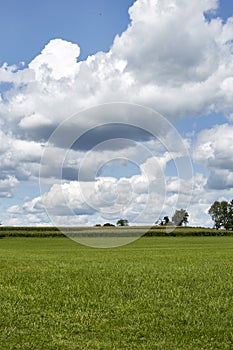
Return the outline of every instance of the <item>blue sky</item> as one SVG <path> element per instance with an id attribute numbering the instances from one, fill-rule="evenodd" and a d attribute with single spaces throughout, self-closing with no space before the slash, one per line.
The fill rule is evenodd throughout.
<path id="1" fill-rule="evenodd" d="M 227 20 L 228 18 L 232 16 L 233 12 L 233 5 L 231 1 L 226 0 L 222 0 L 221 2 L 220 0 L 220 5 L 218 11 L 217 10 L 217 15 L 220 16 L 223 20 Z"/>
<path id="2" fill-rule="evenodd" d="M 0 15 L 0 128 L 0 205 L 3 224 L 16 225 L 71 224 L 90 225 L 120 216 L 128 217 L 129 222 L 140 224 L 151 224 L 164 215 L 172 215 L 178 205 L 186 207 L 190 214 L 190 224 L 208 226 L 213 225 L 207 211 L 213 200 L 233 199 L 233 105 L 233 62 L 232 58 L 233 22 L 229 19 L 233 14 L 233 3 L 227 0 L 182 1 L 174 0 L 121 0 L 63 1 L 33 2 L 24 0 L 3 3 Z M 151 117 L 148 108 L 159 112 L 167 122 L 165 135 L 160 123 L 156 137 L 151 137 L 143 131 L 143 119 L 156 123 L 156 113 Z M 193 174 L 186 182 L 175 169 L 184 157 L 187 150 L 193 167 Z M 72 139 L 76 127 L 85 137 L 82 146 L 67 146 L 64 140 Z M 49 150 L 47 164 L 43 163 L 43 153 L 52 132 L 59 135 Z M 141 130 L 127 126 L 122 129 L 112 125 L 120 120 L 135 126 L 140 119 Z M 97 106 L 116 102 L 127 104 L 118 108 L 115 104 L 100 111 Z M 79 184 L 76 178 L 82 163 L 84 167 L 83 183 Z M 57 179 L 58 163 L 62 168 L 63 179 Z M 85 132 L 99 123 L 98 127 L 89 136 Z M 76 114 L 78 119 L 67 122 L 67 118 Z M 100 123 L 111 123 L 107 131 Z M 110 206 L 113 211 L 113 217 L 106 211 Z M 129 113 L 128 103 L 136 107 Z M 73 211 L 74 215 L 67 214 L 67 207 Z M 128 142 L 112 140 L 121 137 Z M 78 114 L 90 107 L 94 110 Z M 84 195 L 80 191 L 79 185 L 85 189 Z M 142 207 L 146 213 L 142 219 Z M 143 113 L 138 105 L 146 109 Z M 181 138 L 185 149 L 180 146 Z M 40 194 L 40 180 L 43 188 Z"/>
<path id="3" fill-rule="evenodd" d="M 117 1 L 111 0 L 100 0 L 84 1 L 78 0 L 58 1 L 54 0 L 39 2 L 26 0 L 20 1 L 13 1 L 5 2 L 1 9 L 0 18 L 0 41 L 2 45 L 0 59 L 1 63 L 7 62 L 13 64 L 23 61 L 28 63 L 37 55 L 47 42 L 54 38 L 62 38 L 66 40 L 78 43 L 81 47 L 81 54 L 80 59 L 84 59 L 89 55 L 101 51 L 107 51 L 112 44 L 115 35 L 120 33 L 125 30 L 129 22 L 128 9 L 133 3 L 133 0 L 121 0 Z"/>

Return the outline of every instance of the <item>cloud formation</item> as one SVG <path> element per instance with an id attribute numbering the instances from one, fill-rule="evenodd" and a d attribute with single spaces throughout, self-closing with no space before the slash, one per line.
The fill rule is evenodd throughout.
<path id="1" fill-rule="evenodd" d="M 209 170 L 210 174 L 207 183 L 207 188 L 214 189 L 227 189 L 233 187 L 233 125 L 226 124 L 218 125 L 210 129 L 206 129 L 201 132 L 198 136 L 196 145 L 194 149 L 193 156 L 194 160 L 198 162 L 204 166 Z"/>
<path id="2" fill-rule="evenodd" d="M 1 111 L 5 117 L 14 119 L 23 131 L 37 130 L 51 126 L 55 127 L 65 118 L 83 109 L 102 103 L 117 101 L 137 103 L 152 107 L 171 119 L 181 116 L 197 115 L 231 108 L 233 86 L 232 70 L 233 66 L 232 57 L 233 22 L 231 17 L 225 24 L 220 18 L 215 18 L 208 21 L 205 17 L 205 12 L 212 11 L 217 8 L 217 0 L 208 0 L 199 2 L 195 1 L 161 0 L 137 0 L 129 10 L 131 22 L 127 29 L 121 36 L 117 36 L 109 52 L 105 53 L 100 52 L 88 57 L 85 61 L 78 61 L 80 50 L 77 44 L 58 39 L 51 40 L 36 58 L 32 60 L 28 67 L 17 71 L 15 67 L 2 67 L 2 72 L 11 71 L 7 81 L 15 83 L 15 76 L 21 74 L 21 83 L 25 83 L 24 87 L 16 88 L 6 95 L 1 107 Z M 29 81 L 23 76 L 30 76 Z"/>

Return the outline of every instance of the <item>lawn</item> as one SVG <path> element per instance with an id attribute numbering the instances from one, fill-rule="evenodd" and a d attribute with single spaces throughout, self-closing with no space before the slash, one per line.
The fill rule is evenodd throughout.
<path id="1" fill-rule="evenodd" d="M 217 349 L 233 349 L 233 237 L 144 237 L 129 245 L 113 249 L 98 249 L 82 246 L 67 238 L 14 238 L 0 238 L 0 350 L 18 349 L 27 350 L 62 350 L 75 349 L 80 350 L 113 349 L 162 349 L 186 350 Z"/>

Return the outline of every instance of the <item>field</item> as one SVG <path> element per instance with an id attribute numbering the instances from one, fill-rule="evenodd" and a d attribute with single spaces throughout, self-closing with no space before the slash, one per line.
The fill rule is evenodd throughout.
<path id="1" fill-rule="evenodd" d="M 233 349 L 233 237 L 144 237 L 129 245 L 113 249 L 97 249 L 84 247 L 64 237 L 30 238 L 6 237 L 0 239 L 0 350 L 20 349 L 25 350 L 69 350 L 74 349 L 81 350 L 148 349 L 173 350 Z"/>
<path id="2" fill-rule="evenodd" d="M 155 226 L 151 227 L 147 226 L 136 226 L 114 227 L 66 227 L 60 227 L 60 229 L 56 227 L 12 227 L 0 226 L 0 238 L 3 237 L 62 237 L 67 236 L 74 237 L 91 237 L 89 238 L 98 237 L 139 237 L 143 235 L 150 236 L 220 236 L 233 236 L 233 230 L 218 230 L 210 228 L 196 227 L 177 227 L 175 228 L 171 226 Z"/>

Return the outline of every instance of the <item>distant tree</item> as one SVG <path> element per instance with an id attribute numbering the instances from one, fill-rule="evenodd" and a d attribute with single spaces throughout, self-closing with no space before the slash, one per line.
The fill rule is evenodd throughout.
<path id="1" fill-rule="evenodd" d="M 164 218 L 163 219 L 159 219 L 160 221 L 159 225 L 161 226 L 166 225 L 167 225 L 171 222 L 170 221 L 168 216 L 164 216 Z"/>
<path id="2" fill-rule="evenodd" d="M 127 219 L 119 219 L 117 222 L 117 226 L 128 226 L 129 224 Z"/>
<path id="3" fill-rule="evenodd" d="M 231 200 L 231 202 L 229 204 L 228 216 L 228 220 L 227 227 L 228 225 L 227 229 L 231 229 L 232 231 L 233 227 L 233 200 Z"/>
<path id="4" fill-rule="evenodd" d="M 221 202 L 220 202 L 221 218 L 221 225 L 226 229 L 228 227 L 229 219 L 230 205 L 227 201 L 223 201 Z"/>
<path id="5" fill-rule="evenodd" d="M 103 226 L 107 227 L 110 226 L 116 226 L 113 224 L 109 223 L 105 223 Z"/>
<path id="6" fill-rule="evenodd" d="M 95 224 L 95 227 L 101 227 L 101 224 Z"/>
<path id="7" fill-rule="evenodd" d="M 208 212 L 211 216 L 211 217 L 214 222 L 214 227 L 217 229 L 223 227 L 226 229 L 232 229 L 233 227 L 233 200 L 230 202 L 224 201 L 218 202 L 220 201 L 215 201 L 209 209 Z"/>
<path id="8" fill-rule="evenodd" d="M 222 218 L 221 205 L 219 201 L 215 201 L 211 206 L 208 211 L 208 212 L 211 216 L 211 217 L 214 222 L 214 226 L 217 230 L 218 229 L 222 226 Z"/>
<path id="9" fill-rule="evenodd" d="M 188 219 L 189 215 L 187 211 L 184 209 L 179 209 L 181 210 L 176 210 L 173 216 L 172 217 L 172 221 L 174 224 L 174 225 L 178 226 L 182 226 L 184 224 L 186 225 L 188 223 Z"/>
<path id="10" fill-rule="evenodd" d="M 160 221 L 159 225 L 162 226 L 164 225 L 164 222 L 161 218 Z"/>

